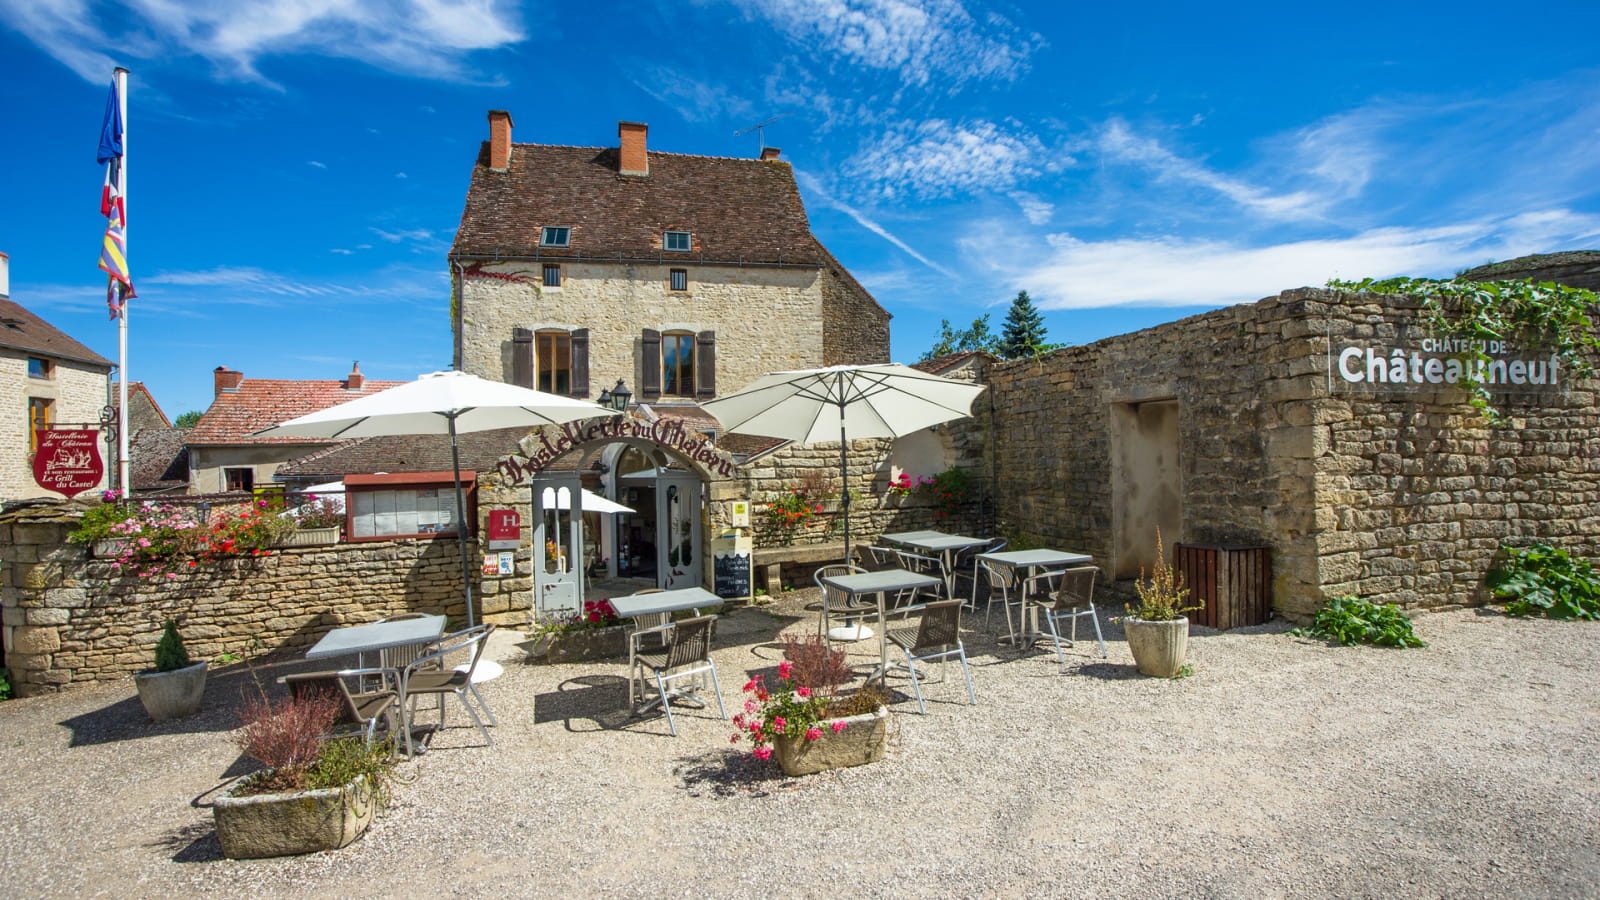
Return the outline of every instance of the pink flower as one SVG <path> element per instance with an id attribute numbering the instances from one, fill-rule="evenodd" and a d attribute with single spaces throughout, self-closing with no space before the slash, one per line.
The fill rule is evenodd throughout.
<path id="1" fill-rule="evenodd" d="M 765 746 L 758 746 L 751 752 L 757 759 L 766 760 L 770 758 L 772 752 L 770 748 Z"/>
<path id="2" fill-rule="evenodd" d="M 796 695 L 802 699 L 807 699 L 811 697 L 812 693 L 808 687 L 804 686 L 800 686 L 796 688 Z"/>
<path id="3" fill-rule="evenodd" d="M 774 729 L 780 731 L 785 730 L 788 721 L 783 717 L 779 716 L 780 717 L 774 717 L 772 724 Z"/>
<path id="4" fill-rule="evenodd" d="M 778 670 L 778 674 L 780 678 L 787 679 L 790 677 L 792 670 L 792 662 L 785 660 L 780 662 Z"/>
<path id="5" fill-rule="evenodd" d="M 839 733 L 846 729 L 846 725 L 843 721 L 837 720 L 831 723 L 831 728 L 834 733 Z"/>
<path id="6" fill-rule="evenodd" d="M 819 739 L 822 735 L 821 729 L 813 725 L 812 727 L 808 728 L 804 736 L 806 740 L 811 741 Z"/>

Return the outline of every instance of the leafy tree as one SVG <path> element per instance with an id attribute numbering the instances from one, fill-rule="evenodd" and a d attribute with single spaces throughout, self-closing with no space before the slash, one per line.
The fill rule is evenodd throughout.
<path id="1" fill-rule="evenodd" d="M 985 314 L 972 322 L 971 328 L 961 329 L 952 329 L 948 319 L 941 320 L 941 332 L 938 341 L 920 359 L 924 361 L 967 351 L 981 351 L 996 354 L 1000 338 L 991 331 L 989 323 L 990 314 Z"/>
<path id="2" fill-rule="evenodd" d="M 1039 355 L 1062 345 L 1045 343 L 1046 331 L 1042 315 L 1033 305 L 1026 290 L 1021 290 L 1011 304 L 1002 333 L 998 340 L 996 353 L 1003 358 L 1011 359 Z"/>
<path id="3" fill-rule="evenodd" d="M 192 428 L 197 425 L 202 416 L 202 412 L 197 410 L 192 410 L 179 415 L 173 425 L 178 428 Z"/>

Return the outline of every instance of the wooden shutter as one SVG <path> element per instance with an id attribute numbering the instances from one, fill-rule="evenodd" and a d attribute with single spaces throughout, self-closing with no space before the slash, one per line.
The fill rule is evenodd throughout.
<path id="1" fill-rule="evenodd" d="M 715 331 L 703 331 L 698 333 L 696 343 L 696 391 L 695 395 L 697 399 L 710 399 L 716 397 L 715 344 Z"/>
<path id="2" fill-rule="evenodd" d="M 570 396 L 586 399 L 590 395 L 589 376 L 589 353 L 590 333 L 589 329 L 575 329 L 570 336 Z"/>
<path id="3" fill-rule="evenodd" d="M 661 348 L 661 333 L 655 330 L 644 329 L 641 345 L 642 370 L 640 374 L 640 401 L 656 401 L 661 397 L 662 377 Z"/>
<path id="4" fill-rule="evenodd" d="M 533 333 L 529 328 L 514 328 L 512 344 L 512 384 L 530 389 L 534 386 L 534 374 Z"/>

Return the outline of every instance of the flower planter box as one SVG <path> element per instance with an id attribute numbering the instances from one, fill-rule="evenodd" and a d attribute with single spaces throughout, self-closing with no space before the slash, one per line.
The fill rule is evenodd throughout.
<path id="1" fill-rule="evenodd" d="M 1148 621 L 1125 617 L 1122 622 L 1130 650 L 1140 673 L 1149 676 L 1165 678 L 1175 676 L 1184 665 L 1189 624 L 1188 617 L 1162 621 Z"/>
<path id="2" fill-rule="evenodd" d="M 364 834 L 373 820 L 377 803 L 366 777 L 361 776 L 338 788 L 238 797 L 229 794 L 216 798 L 213 807 L 215 826 L 223 853 L 227 858 L 242 859 L 296 855 L 340 848 L 348 845 Z"/>
<path id="3" fill-rule="evenodd" d="M 822 736 L 815 740 L 779 735 L 773 739 L 774 754 L 786 776 L 800 776 L 838 768 L 857 766 L 881 760 L 886 753 L 888 709 L 880 706 L 875 712 L 821 722 Z M 832 730 L 832 721 L 845 722 L 845 728 L 836 733 Z"/>
<path id="4" fill-rule="evenodd" d="M 93 541 L 91 546 L 92 554 L 95 558 L 106 559 L 115 558 L 121 555 L 132 542 L 130 538 L 106 538 Z"/>
<path id="5" fill-rule="evenodd" d="M 300 529 L 278 542 L 277 546 L 285 547 L 325 545 L 338 543 L 341 529 L 338 525 L 326 527 Z"/>
<path id="6" fill-rule="evenodd" d="M 538 634 L 517 646 L 527 651 L 529 663 L 563 663 L 622 657 L 627 655 L 627 635 L 631 626 L 619 625 L 605 628 L 593 628 L 562 632 Z"/>

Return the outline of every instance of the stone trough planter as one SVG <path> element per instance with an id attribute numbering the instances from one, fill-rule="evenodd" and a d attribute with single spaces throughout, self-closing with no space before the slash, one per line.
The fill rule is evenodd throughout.
<path id="1" fill-rule="evenodd" d="M 151 670 L 135 674 L 134 678 L 138 695 L 151 720 L 160 721 L 192 715 L 199 711 L 202 704 L 209 662 L 202 661 L 186 667 L 167 672 Z"/>
<path id="2" fill-rule="evenodd" d="M 338 542 L 341 529 L 338 525 L 329 527 L 305 528 L 297 530 L 278 542 L 277 546 L 284 547 L 310 546 L 334 544 Z"/>
<path id="3" fill-rule="evenodd" d="M 774 756 L 787 776 L 798 776 L 812 774 L 832 769 L 856 766 L 878 761 L 884 757 L 887 740 L 888 708 L 881 706 L 874 712 L 821 722 L 822 736 L 814 741 L 779 734 L 773 741 Z M 836 734 L 830 725 L 835 721 L 845 722 L 845 728 Z"/>
<path id="4" fill-rule="evenodd" d="M 529 663 L 563 663 L 622 657 L 627 655 L 627 635 L 631 626 L 620 625 L 604 628 L 593 628 L 562 632 L 536 634 L 517 646 L 527 651 Z"/>
<path id="5" fill-rule="evenodd" d="M 341 848 L 361 837 L 370 826 L 378 804 L 366 776 L 361 776 L 341 787 L 299 792 L 263 794 L 245 797 L 220 796 L 213 803 L 214 822 L 223 853 L 228 858 L 245 859 L 295 855 Z"/>

